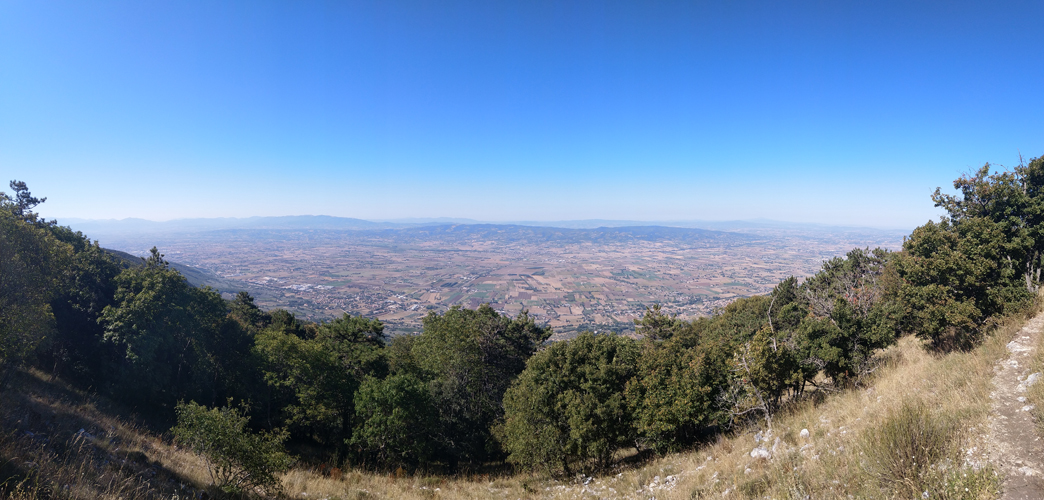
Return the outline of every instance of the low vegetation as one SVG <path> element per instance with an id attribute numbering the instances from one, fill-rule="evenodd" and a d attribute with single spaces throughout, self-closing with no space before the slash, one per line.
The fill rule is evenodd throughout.
<path id="1" fill-rule="evenodd" d="M 727 491 L 727 498 L 907 498 L 928 491 L 931 498 L 995 499 L 999 483 L 985 453 L 984 433 L 990 406 L 990 379 L 995 362 L 1007 355 L 1005 345 L 1026 319 L 1019 315 L 1000 325 L 979 348 L 942 355 L 927 352 L 915 337 L 905 337 L 878 355 L 875 370 L 865 386 L 818 396 L 814 391 L 777 414 L 770 431 L 759 421 L 716 437 L 694 449 L 633 462 L 625 451 L 612 466 L 592 473 L 550 476 L 540 471 L 435 475 L 393 470 L 385 473 L 300 463 L 280 477 L 283 494 L 293 498 L 571 498 L 600 497 L 682 499 L 719 497 Z M 178 447 L 162 432 L 126 420 L 127 409 L 33 370 L 13 375 L 20 390 L 0 394 L 0 411 L 6 431 L 0 444 L 8 494 L 17 498 L 198 498 L 199 491 L 221 494 L 212 484 L 206 461 L 189 449 Z M 899 443 L 908 443 L 904 433 L 932 436 L 934 462 L 907 446 L 908 455 L 928 465 L 919 474 L 893 473 L 872 459 L 896 460 L 884 432 Z M 764 449 L 768 455 L 750 456 L 755 449 Z"/>
<path id="2" fill-rule="evenodd" d="M 784 497 L 988 498 L 996 492 L 997 478 L 978 454 L 977 431 L 988 413 L 991 364 L 1004 353 L 1004 339 L 1036 306 L 1044 241 L 1044 158 L 997 173 L 988 167 L 954 182 L 962 195 L 932 197 L 949 215 L 914 230 L 900 253 L 860 248 L 825 263 L 821 271 L 805 280 L 785 279 L 767 295 L 737 300 L 711 316 L 684 322 L 653 306 L 637 324 L 640 339 L 585 333 L 569 341 L 545 343 L 552 333 L 523 312 L 512 319 L 486 306 L 427 315 L 421 335 L 386 338 L 381 321 L 349 315 L 320 324 L 302 321 L 286 310 L 262 311 L 245 292 L 227 301 L 212 289 L 191 287 L 156 249 L 137 266 L 116 260 L 81 234 L 40 219 L 31 209 L 39 202 L 22 183 L 11 182 L 15 195 L 0 197 L 0 256 L 5 270 L 0 288 L 0 373 L 14 381 L 0 385 L 5 405 L 0 487 L 11 495 L 83 498 L 104 495 L 149 498 L 207 489 L 211 494 L 372 496 L 613 495 Z M 133 456 L 117 453 L 117 428 L 131 428 L 115 415 L 137 414 Z M 26 410 L 35 405 L 92 422 L 75 430 Z"/>
<path id="3" fill-rule="evenodd" d="M 208 409 L 195 403 L 177 405 L 177 424 L 171 431 L 177 443 L 187 447 L 203 460 L 210 475 L 211 482 L 224 491 L 232 493 L 259 490 L 269 493 L 278 493 L 280 484 L 276 474 L 286 472 L 293 463 L 293 459 L 285 453 L 283 446 L 286 436 L 285 432 L 267 433 L 253 433 L 246 426 L 249 418 L 244 416 L 235 408 L 227 407 Z"/>

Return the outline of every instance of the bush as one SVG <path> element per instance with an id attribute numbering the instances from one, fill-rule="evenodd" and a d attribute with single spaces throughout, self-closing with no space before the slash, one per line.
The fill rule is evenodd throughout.
<path id="1" fill-rule="evenodd" d="M 246 427 L 249 417 L 244 416 L 237 409 L 226 407 L 209 409 L 194 402 L 177 404 L 177 425 L 171 430 L 178 442 L 190 448 L 206 461 L 213 483 L 227 492 L 242 492 L 257 488 L 276 493 L 280 488 L 275 474 L 287 471 L 295 460 L 285 452 L 282 444 L 286 437 L 286 432 L 252 433 Z"/>
<path id="2" fill-rule="evenodd" d="M 533 356 L 520 376 L 504 395 L 505 421 L 495 432 L 509 455 L 507 460 L 529 470 L 542 466 L 549 472 L 561 471 L 568 475 L 577 467 L 582 471 L 607 466 L 618 449 L 635 441 L 632 418 L 624 393 L 624 387 L 635 374 L 638 352 L 636 342 L 628 338 L 612 336 L 596 336 L 588 332 L 570 341 L 556 343 Z"/>
<path id="3" fill-rule="evenodd" d="M 410 373 L 392 375 L 385 379 L 370 378 L 363 382 L 355 397 L 356 413 L 358 423 L 351 441 L 377 462 L 390 466 L 411 466 L 424 465 L 431 459 L 433 449 L 430 437 L 435 430 L 436 417 L 427 385 Z"/>
<path id="4" fill-rule="evenodd" d="M 763 416 L 770 427 L 772 415 L 780 408 L 788 391 L 797 387 L 803 378 L 795 352 L 790 347 L 788 343 L 774 337 L 768 328 L 763 328 L 748 342 L 738 347 L 733 356 L 732 363 L 733 378 L 722 400 L 730 405 L 733 419 L 744 419 L 757 414 Z"/>
<path id="5" fill-rule="evenodd" d="M 890 414 L 876 431 L 868 433 L 863 445 L 869 473 L 900 494 L 911 498 L 931 489 L 930 485 L 935 482 L 933 467 L 948 457 L 951 452 L 957 427 L 951 419 L 932 413 L 922 401 L 904 402 L 902 406 Z"/>
<path id="6" fill-rule="evenodd" d="M 713 343 L 688 348 L 673 340 L 660 342 L 645 340 L 637 365 L 637 373 L 627 386 L 626 393 L 637 431 L 647 445 L 661 452 L 678 450 L 693 443 L 705 427 L 717 423 L 720 416 L 717 406 L 722 387 L 727 384 L 728 367 L 723 350 Z"/>

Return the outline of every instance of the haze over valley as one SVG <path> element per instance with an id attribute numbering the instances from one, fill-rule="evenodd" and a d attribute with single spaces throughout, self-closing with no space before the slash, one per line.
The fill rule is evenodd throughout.
<path id="1" fill-rule="evenodd" d="M 241 289 L 249 292 L 263 309 L 285 308 L 306 319 L 327 320 L 345 313 L 382 319 L 390 333 L 416 333 L 428 311 L 442 312 L 455 305 L 474 308 L 485 302 L 513 317 L 525 308 L 539 323 L 553 326 L 557 337 L 569 337 L 584 329 L 630 333 L 648 305 L 660 304 L 670 313 L 687 319 L 708 314 L 739 297 L 764 294 L 787 276 L 805 277 L 815 273 L 824 261 L 858 247 L 898 249 L 906 231 L 758 221 L 718 221 L 662 222 L 657 225 L 635 221 L 583 221 L 543 222 L 544 226 L 494 223 L 373 222 L 347 218 L 302 216 L 240 219 L 190 219 L 160 223 L 140 220 L 108 221 L 69 220 L 69 224 L 110 248 L 144 256 L 154 244 L 172 261 L 205 271 L 192 280 L 215 287 L 228 296 Z"/>

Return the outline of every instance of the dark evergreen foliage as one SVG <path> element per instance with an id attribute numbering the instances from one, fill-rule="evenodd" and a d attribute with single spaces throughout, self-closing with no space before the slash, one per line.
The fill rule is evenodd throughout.
<path id="1" fill-rule="evenodd" d="M 861 384 L 874 370 L 874 353 L 904 334 L 916 334 L 935 350 L 965 349 L 977 345 L 999 318 L 1020 310 L 1039 292 L 1044 256 L 1044 160 L 1039 158 L 1009 171 L 995 172 L 989 165 L 954 182 L 960 195 L 934 194 L 933 199 L 948 215 L 914 230 L 898 253 L 860 248 L 826 262 L 817 274 L 805 280 L 784 279 L 767 295 L 736 300 L 709 317 L 681 321 L 654 304 L 636 324 L 641 340 L 585 333 L 572 340 L 547 343 L 552 333 L 524 312 L 513 319 L 488 306 L 428 314 L 419 335 L 385 339 L 381 321 L 348 315 L 323 323 L 302 322 L 287 310 L 262 311 L 246 292 L 226 301 L 213 289 L 193 287 L 155 250 L 139 264 L 118 259 L 81 234 L 41 219 L 31 210 L 46 199 L 33 197 L 24 183 L 12 181 L 13 197 L 0 192 L 0 388 L 9 369 L 27 363 L 135 406 L 138 411 L 171 423 L 178 400 L 196 422 L 221 424 L 241 445 L 256 436 L 280 436 L 265 447 L 288 438 L 316 459 L 377 469 L 403 468 L 445 472 L 479 468 L 505 459 L 519 466 L 567 474 L 607 467 L 622 447 L 664 452 L 691 447 L 712 432 L 745 419 L 766 419 L 813 384 L 840 389 Z M 241 402 L 243 410 L 207 410 L 231 398 Z M 252 413 L 256 434 L 246 429 L 246 411 Z"/>
<path id="2" fill-rule="evenodd" d="M 586 472 L 609 465 L 616 451 L 634 442 L 633 418 L 628 405 L 624 389 L 637 372 L 638 344 L 629 338 L 610 335 L 597 335 L 587 332 L 570 341 L 554 343 L 530 359 L 526 368 L 504 397 L 505 419 L 497 433 L 507 452 L 509 461 L 529 469 L 543 468 L 552 473 L 563 472 L 568 475 L 575 471 Z"/>

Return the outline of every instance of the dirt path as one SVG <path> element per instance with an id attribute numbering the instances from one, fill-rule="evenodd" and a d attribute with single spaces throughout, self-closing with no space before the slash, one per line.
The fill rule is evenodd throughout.
<path id="1" fill-rule="evenodd" d="M 1034 383 L 1039 375 L 1031 376 L 1030 368 L 1034 348 L 1044 326 L 1044 314 L 1040 314 L 1029 321 L 1008 345 L 1010 356 L 996 365 L 993 381 L 995 390 L 991 393 L 992 405 L 992 415 L 990 419 L 990 449 L 992 461 L 997 467 L 1002 480 L 1002 500 L 1044 499 L 1044 441 L 1037 435 L 1029 404 L 1026 400 L 1027 377 L 1032 379 L 1028 383 Z"/>

